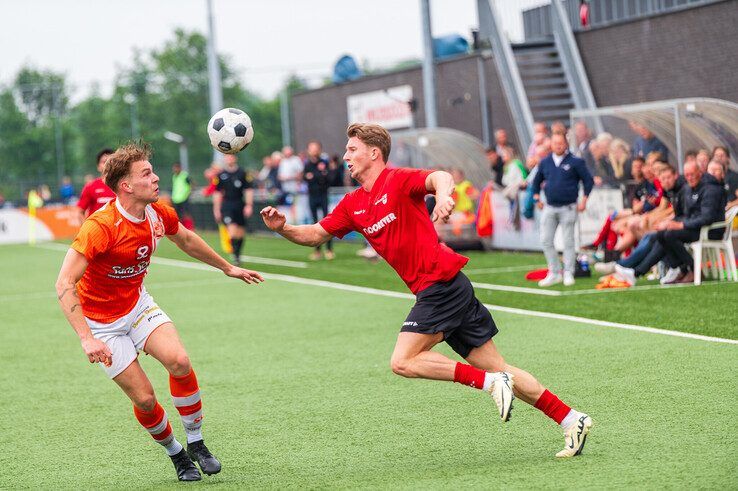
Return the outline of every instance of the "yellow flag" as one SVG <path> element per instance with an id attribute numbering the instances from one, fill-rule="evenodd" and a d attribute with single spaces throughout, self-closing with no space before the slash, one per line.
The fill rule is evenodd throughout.
<path id="1" fill-rule="evenodd" d="M 218 224 L 221 248 L 224 252 L 232 255 L 233 251 L 229 235 L 226 226 L 222 224 Z"/>

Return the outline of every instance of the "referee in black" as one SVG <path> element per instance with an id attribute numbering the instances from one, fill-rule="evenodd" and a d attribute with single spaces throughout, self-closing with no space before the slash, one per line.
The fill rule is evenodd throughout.
<path id="1" fill-rule="evenodd" d="M 226 226 L 231 243 L 234 257 L 234 264 L 240 265 L 240 256 L 245 234 L 245 218 L 251 217 L 253 210 L 253 187 L 244 170 L 238 166 L 237 157 L 233 155 L 225 155 L 225 167 L 218 175 L 218 181 L 213 198 L 213 214 L 217 223 L 222 223 Z"/>

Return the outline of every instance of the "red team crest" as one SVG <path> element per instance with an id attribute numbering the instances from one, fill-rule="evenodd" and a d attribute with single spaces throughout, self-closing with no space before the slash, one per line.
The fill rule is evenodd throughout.
<path id="1" fill-rule="evenodd" d="M 160 239 L 164 236 L 165 232 L 164 226 L 162 222 L 157 220 L 153 222 L 153 228 L 154 234 L 156 239 Z"/>

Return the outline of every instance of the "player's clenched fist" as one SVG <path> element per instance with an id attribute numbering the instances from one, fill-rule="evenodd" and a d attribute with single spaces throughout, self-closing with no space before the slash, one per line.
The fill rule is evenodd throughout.
<path id="1" fill-rule="evenodd" d="M 439 220 L 444 222 L 448 222 L 450 216 L 453 211 L 455 204 L 454 200 L 450 197 L 438 198 L 433 211 L 432 218 L 433 223 Z"/>
<path id="2" fill-rule="evenodd" d="M 104 342 L 94 337 L 82 339 L 81 343 L 82 347 L 90 362 L 91 363 L 95 363 L 100 362 L 109 367 L 112 365 L 112 354 L 110 350 Z"/>
<path id="3" fill-rule="evenodd" d="M 286 218 L 284 214 L 280 212 L 274 207 L 268 206 L 261 210 L 261 215 L 265 224 L 270 230 L 278 232 L 284 228 L 286 222 Z"/>

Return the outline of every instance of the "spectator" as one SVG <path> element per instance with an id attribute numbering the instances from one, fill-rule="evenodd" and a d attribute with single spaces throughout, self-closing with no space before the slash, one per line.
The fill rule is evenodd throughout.
<path id="1" fill-rule="evenodd" d="M 534 123 L 533 130 L 533 140 L 530 145 L 526 154 L 526 159 L 531 156 L 535 155 L 536 147 L 542 143 L 548 136 L 548 129 L 545 123 L 541 121 Z"/>
<path id="2" fill-rule="evenodd" d="M 189 176 L 188 172 L 182 170 L 182 166 L 178 161 L 172 164 L 172 190 L 171 199 L 178 216 L 183 225 L 189 230 L 194 230 L 194 222 L 190 211 L 189 202 L 189 198 L 191 194 L 192 182 Z"/>
<path id="3" fill-rule="evenodd" d="M 279 163 L 278 177 L 283 193 L 283 204 L 289 207 L 289 211 L 288 218 L 291 223 L 296 223 L 297 219 L 296 214 L 296 197 L 300 190 L 300 185 L 302 181 L 303 168 L 303 164 L 300 157 L 296 156 L 292 148 L 286 145 L 282 150 L 281 159 Z"/>
<path id="4" fill-rule="evenodd" d="M 499 129 L 495 131 L 495 148 L 497 152 L 501 157 L 502 151 L 505 147 L 512 145 L 509 143 L 507 131 L 504 129 Z"/>
<path id="5" fill-rule="evenodd" d="M 684 163 L 683 161 L 684 164 L 691 163 L 697 163 L 697 151 L 692 149 L 685 151 Z"/>
<path id="6" fill-rule="evenodd" d="M 65 204 L 69 204 L 73 200 L 75 193 L 74 187 L 69 176 L 64 176 L 59 190 L 60 194 L 61 201 Z"/>
<path id="7" fill-rule="evenodd" d="M 1 209 L 5 208 L 7 204 L 4 196 L 1 192 L 0 195 L 0 209 Z"/>
<path id="8" fill-rule="evenodd" d="M 573 285 L 576 256 L 574 234 L 577 212 L 584 211 L 588 197 L 593 187 L 593 180 L 584 162 L 567 151 L 567 143 L 565 135 L 555 134 L 551 137 L 552 154 L 540 162 L 536 176 L 533 182 L 533 194 L 543 211 L 541 219 L 541 238 L 549 269 L 547 276 L 539 282 L 540 286 L 550 286 L 562 282 L 561 267 L 553 241 L 556 230 L 561 224 L 564 241 L 564 268 L 563 281 L 566 286 Z M 541 184 L 546 183 L 545 193 L 547 202 L 545 208 L 540 198 Z M 584 197 L 577 206 L 580 181 L 584 186 Z"/>
<path id="9" fill-rule="evenodd" d="M 577 157 L 588 161 L 589 147 L 591 139 L 591 133 L 586 123 L 580 121 L 574 124 L 574 133 L 576 148 L 572 149 L 572 153 Z"/>
<path id="10" fill-rule="evenodd" d="M 666 147 L 652 132 L 642 125 L 635 123 L 631 123 L 631 128 L 639 135 L 634 142 L 632 149 L 633 157 L 639 156 L 644 157 L 653 152 L 659 152 L 662 156 L 661 160 L 664 161 L 668 160 L 668 151 Z"/>
<path id="11" fill-rule="evenodd" d="M 304 164 L 303 178 L 307 184 L 308 190 L 309 206 L 313 221 L 316 223 L 319 221 L 318 211 L 322 211 L 322 217 L 328 216 L 328 189 L 333 178 L 330 174 L 329 166 L 329 162 L 322 157 L 322 147 L 319 141 L 312 141 L 308 143 L 306 160 Z M 330 260 L 334 259 L 334 255 L 332 245 L 332 239 L 326 243 L 325 259 Z M 310 256 L 310 260 L 319 260 L 322 255 L 321 246 L 317 246 Z"/>
<path id="12" fill-rule="evenodd" d="M 494 181 L 498 186 L 502 187 L 502 181 L 504 170 L 504 163 L 502 158 L 500 154 L 495 147 L 489 147 L 486 151 L 486 157 L 488 162 L 490 166 L 490 170 L 494 176 Z"/>
<path id="13" fill-rule="evenodd" d="M 346 177 L 347 172 L 345 172 L 346 168 L 342 159 L 339 155 L 335 154 L 328 159 L 329 176 L 329 187 L 343 187 Z"/>
<path id="14" fill-rule="evenodd" d="M 716 146 L 713 150 L 712 159 L 723 166 L 724 180 L 726 188 L 728 192 L 728 202 L 731 204 L 727 207 L 731 207 L 738 204 L 738 173 L 734 171 L 730 168 L 730 154 L 726 146 Z"/>
<path id="15" fill-rule="evenodd" d="M 610 145 L 609 159 L 612 169 L 614 178 L 618 183 L 623 184 L 631 177 L 631 169 L 630 149 L 627 143 L 623 139 L 615 138 Z"/>
<path id="16" fill-rule="evenodd" d="M 579 10 L 579 14 L 580 24 L 582 28 L 588 28 L 590 24 L 590 11 L 589 6 L 587 0 L 580 0 Z"/>
<path id="17" fill-rule="evenodd" d="M 611 140 L 610 134 L 600 134 L 595 141 L 590 142 L 589 150 L 592 157 L 592 162 L 588 169 L 594 180 L 594 184 L 598 186 L 613 186 L 616 182 L 614 176 L 613 169 L 608 159 L 609 148 Z"/>
<path id="18" fill-rule="evenodd" d="M 724 211 L 725 203 L 723 190 L 716 180 L 709 174 L 702 175 L 696 163 L 685 166 L 684 174 L 687 184 L 682 190 L 679 202 L 680 210 L 675 210 L 678 218 L 662 222 L 657 227 L 656 240 L 647 256 L 635 268 L 627 268 L 617 265 L 615 270 L 620 279 L 632 286 L 636 284 L 637 278 L 648 272 L 656 263 L 665 258 L 672 268 L 679 267 L 680 271 L 671 283 L 689 283 L 695 281 L 692 269 L 693 258 L 684 245 L 698 240 L 701 227 L 724 219 Z M 711 239 L 716 239 L 722 234 L 722 230 L 713 230 L 707 235 Z"/>
<path id="19" fill-rule="evenodd" d="M 267 198 L 275 202 L 279 202 L 281 199 L 281 188 L 278 176 L 280 159 L 276 158 L 273 158 L 273 155 L 267 155 L 262 160 L 263 166 L 258 175 L 258 180 L 261 184 L 262 188 L 266 194 Z M 277 156 L 281 155 L 277 151 Z"/>
<path id="20" fill-rule="evenodd" d="M 697 152 L 696 161 L 703 174 L 707 171 L 707 166 L 711 158 L 711 154 L 705 149 L 701 149 Z"/>

